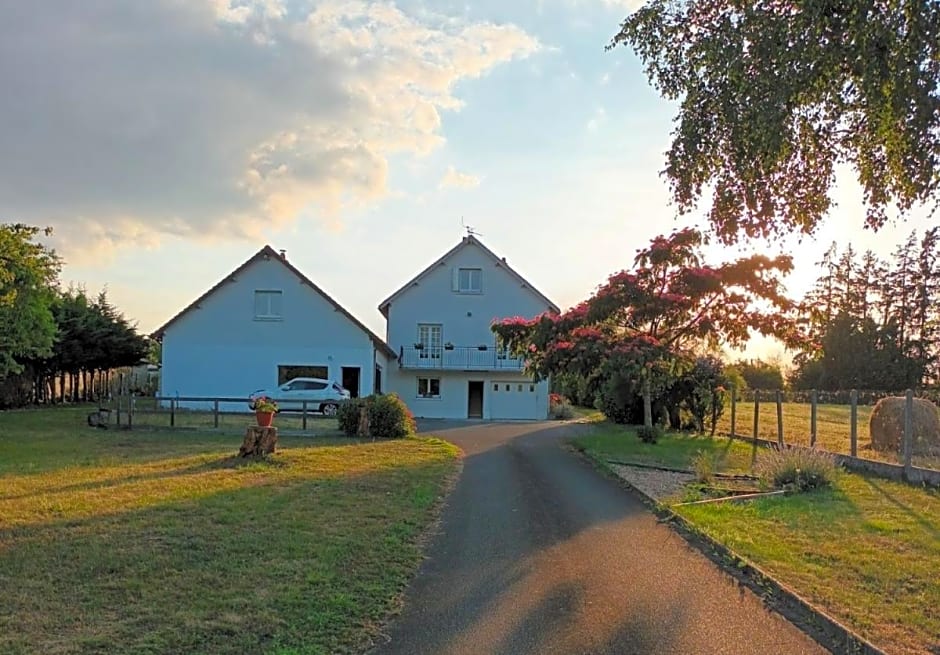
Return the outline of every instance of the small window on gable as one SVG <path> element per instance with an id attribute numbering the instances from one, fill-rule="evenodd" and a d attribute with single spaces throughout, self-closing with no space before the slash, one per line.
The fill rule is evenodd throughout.
<path id="1" fill-rule="evenodd" d="M 521 384 L 519 384 L 517 390 L 518 392 L 522 392 L 523 390 L 523 385 Z"/>
<path id="2" fill-rule="evenodd" d="M 493 386 L 493 390 L 494 392 L 498 392 L 499 390 L 499 384 L 497 383 L 496 382 Z"/>
<path id="3" fill-rule="evenodd" d="M 282 320 L 283 316 L 282 311 L 282 291 L 278 290 L 256 290 L 254 293 L 254 316 L 256 320 Z"/>
<path id="4" fill-rule="evenodd" d="M 505 387 L 505 391 L 509 392 L 510 390 L 510 384 L 506 384 Z"/>
<path id="5" fill-rule="evenodd" d="M 534 392 L 535 390 L 535 385 L 529 385 L 529 390 L 530 392 Z"/>
<path id="6" fill-rule="evenodd" d="M 478 268 L 456 268 L 454 290 L 463 294 L 478 294 L 482 293 L 482 269 Z"/>

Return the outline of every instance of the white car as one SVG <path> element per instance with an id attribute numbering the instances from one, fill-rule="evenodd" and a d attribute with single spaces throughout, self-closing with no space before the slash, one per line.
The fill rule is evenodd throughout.
<path id="1" fill-rule="evenodd" d="M 303 407 L 303 401 L 307 401 L 307 410 L 312 411 L 318 411 L 327 416 L 332 416 L 336 414 L 339 403 L 352 397 L 350 392 L 333 381 L 317 378 L 294 378 L 272 390 L 258 390 L 249 395 L 252 400 L 260 396 L 265 396 L 277 402 L 279 410 L 300 411 Z"/>

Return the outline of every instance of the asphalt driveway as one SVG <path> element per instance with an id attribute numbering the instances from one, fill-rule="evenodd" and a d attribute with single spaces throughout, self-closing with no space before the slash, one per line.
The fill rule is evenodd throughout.
<path id="1" fill-rule="evenodd" d="M 634 495 L 592 469 L 590 465 L 561 447 L 571 428 L 549 424 L 460 424 L 427 422 L 421 428 L 459 445 L 466 453 L 464 471 L 443 512 L 441 525 L 428 548 L 428 558 L 407 592 L 403 612 L 387 629 L 387 640 L 377 646 L 376 654 L 618 654 L 798 654 L 827 652 L 785 620 L 766 610 L 751 592 L 737 586 L 651 514 Z"/>

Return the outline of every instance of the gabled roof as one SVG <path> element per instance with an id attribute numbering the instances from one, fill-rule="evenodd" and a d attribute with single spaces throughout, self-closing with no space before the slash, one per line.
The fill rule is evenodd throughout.
<path id="1" fill-rule="evenodd" d="M 307 285 L 364 332 L 368 335 L 374 346 L 382 351 L 391 358 L 397 358 L 397 353 L 389 347 L 386 342 L 370 330 L 360 321 L 314 283 L 283 256 L 274 250 L 270 245 L 267 245 L 206 292 L 151 334 L 152 338 L 161 339 L 168 328 L 198 306 L 253 263 L 263 259 L 272 259 L 279 262 L 300 279 L 302 283 Z"/>
<path id="2" fill-rule="evenodd" d="M 477 246 L 481 251 L 489 257 L 500 267 L 517 280 L 522 286 L 530 291 L 546 304 L 548 308 L 556 313 L 560 313 L 560 309 L 550 300 L 507 264 L 505 258 L 500 258 L 483 244 L 473 235 L 468 235 L 454 247 L 381 303 L 378 310 L 388 319 L 388 308 L 393 301 L 428 275 L 454 255 L 463 249 L 471 245 Z"/>

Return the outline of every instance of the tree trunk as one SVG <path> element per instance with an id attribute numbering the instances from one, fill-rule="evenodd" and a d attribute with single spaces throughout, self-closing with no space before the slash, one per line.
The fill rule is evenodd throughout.
<path id="1" fill-rule="evenodd" d="M 643 409 L 644 417 L 644 426 L 651 429 L 653 424 L 652 419 L 651 394 L 651 385 L 648 377 L 644 377 L 642 384 Z"/>
<path id="2" fill-rule="evenodd" d="M 63 371 L 59 375 L 59 382 L 60 390 L 59 397 L 61 402 L 64 403 L 66 402 L 66 375 Z"/>
<path id="3" fill-rule="evenodd" d="M 262 457 L 275 452 L 278 438 L 278 432 L 276 427 L 247 426 L 244 440 L 239 452 L 239 457 Z"/>

